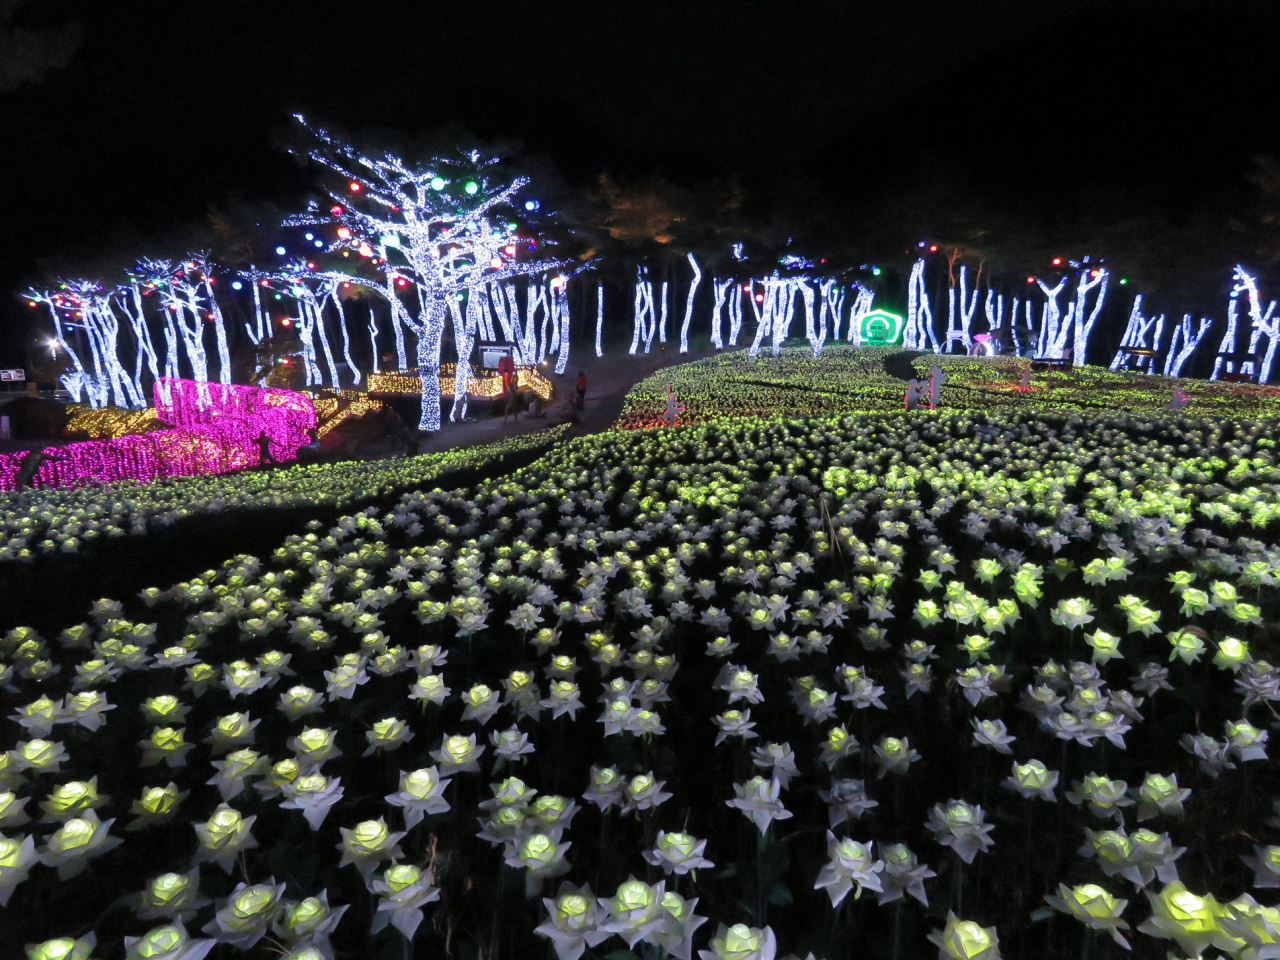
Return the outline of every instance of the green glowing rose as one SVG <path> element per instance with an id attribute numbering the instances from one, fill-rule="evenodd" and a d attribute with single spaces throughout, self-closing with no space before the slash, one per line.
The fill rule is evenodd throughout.
<path id="1" fill-rule="evenodd" d="M 932 931 L 927 938 L 938 947 L 940 960 L 1000 960 L 999 947 L 995 927 L 983 927 L 972 921 L 962 920 L 949 911 L 944 929 Z"/>

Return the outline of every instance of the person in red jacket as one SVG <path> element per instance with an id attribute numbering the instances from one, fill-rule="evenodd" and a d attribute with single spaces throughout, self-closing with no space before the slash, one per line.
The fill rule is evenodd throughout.
<path id="1" fill-rule="evenodd" d="M 584 372 L 580 369 L 577 376 L 576 383 L 576 387 L 578 399 L 578 406 L 580 410 L 584 404 L 587 385 L 587 379 Z"/>

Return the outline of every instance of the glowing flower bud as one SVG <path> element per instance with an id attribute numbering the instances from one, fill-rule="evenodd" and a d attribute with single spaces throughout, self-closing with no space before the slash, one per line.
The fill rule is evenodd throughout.
<path id="1" fill-rule="evenodd" d="M 627 782 L 614 767 L 600 768 L 593 766 L 590 772 L 590 786 L 583 796 L 585 800 L 594 803 L 603 811 L 615 805 L 622 806 L 625 801 Z"/>
<path id="2" fill-rule="evenodd" d="M 331 953 L 327 939 L 337 926 L 349 906 L 343 905 L 335 910 L 329 906 L 327 891 L 322 891 L 318 897 L 308 897 L 300 901 L 287 903 L 271 927 L 282 940 L 295 943 L 305 943 L 328 948 L 325 953 Z"/>
<path id="3" fill-rule="evenodd" d="M 44 865 L 58 868 L 59 879 L 65 881 L 80 874 L 86 867 L 89 859 L 101 856 L 123 843 L 120 839 L 111 837 L 108 832 L 114 820 L 100 822 L 93 810 L 86 810 L 82 817 L 69 820 L 57 831 L 48 837 L 46 849 L 40 854 L 40 860 Z"/>
<path id="4" fill-rule="evenodd" d="M 140 708 L 146 717 L 151 723 L 159 725 L 179 725 L 184 723 L 190 708 L 173 695 L 161 695 L 145 699 Z"/>
<path id="5" fill-rule="evenodd" d="M 383 819 L 362 821 L 353 829 L 341 828 L 342 840 L 336 847 L 343 853 L 339 866 L 354 864 L 362 874 L 369 875 L 379 862 L 400 857 L 402 852 L 396 843 L 406 834 L 390 832 Z"/>
<path id="6" fill-rule="evenodd" d="M 140 919 L 147 920 L 166 918 L 190 919 L 202 902 L 198 896 L 199 867 L 195 867 L 186 874 L 167 873 L 152 878 L 137 899 L 136 913 Z"/>
<path id="7" fill-rule="evenodd" d="M 340 778 L 330 779 L 319 773 L 311 773 L 297 778 L 292 783 L 283 785 L 281 789 L 285 799 L 280 803 L 281 809 L 297 809 L 301 811 L 313 831 L 319 829 L 332 806 L 342 799 L 344 793 Z"/>
<path id="8" fill-rule="evenodd" d="M 1058 895 L 1046 895 L 1045 900 L 1055 909 L 1071 916 L 1095 930 L 1106 930 L 1123 949 L 1131 949 L 1128 941 L 1119 932 L 1128 929 L 1128 924 L 1119 917 L 1129 901 L 1115 898 L 1103 888 L 1094 884 L 1087 884 L 1070 888 L 1060 882 Z"/>
<path id="9" fill-rule="evenodd" d="M 1173 648 L 1168 660 L 1180 659 L 1187 664 L 1192 664 L 1202 655 L 1206 648 L 1204 642 L 1201 637 L 1187 630 L 1181 630 L 1172 632 L 1167 636 Z"/>
<path id="10" fill-rule="evenodd" d="M 438 770 L 435 766 L 400 774 L 400 792 L 386 796 L 386 802 L 403 808 L 406 827 L 412 829 L 426 816 L 447 812 L 451 805 L 443 797 L 443 792 L 451 781 L 447 779 L 440 779 Z"/>
<path id="11" fill-rule="evenodd" d="M 1092 613 L 1093 605 L 1085 598 L 1062 599 L 1051 612 L 1051 619 L 1056 624 L 1070 630 L 1086 625 L 1095 619 Z"/>
<path id="12" fill-rule="evenodd" d="M 29 798 L 19 798 L 11 791 L 0 792 L 0 830 L 20 826 L 30 821 L 24 809 Z"/>
<path id="13" fill-rule="evenodd" d="M 1227 952 L 1234 952 L 1235 944 L 1219 922 L 1225 911 L 1212 895 L 1199 896 L 1192 893 L 1180 882 L 1174 881 L 1165 886 L 1159 893 L 1145 891 L 1154 915 L 1139 925 L 1138 930 L 1152 937 L 1175 940 L 1183 952 L 1198 957 L 1208 946 L 1213 945 Z"/>
<path id="14" fill-rule="evenodd" d="M 558 960 L 579 960 L 587 946 L 596 946 L 611 934 L 599 927 L 605 917 L 589 887 L 578 888 L 566 883 L 562 883 L 556 898 L 542 900 L 549 918 L 535 929 L 535 933 L 551 940 L 556 951 Z"/>
<path id="15" fill-rule="evenodd" d="M 663 791 L 664 781 L 657 780 L 651 772 L 636 776 L 625 784 L 625 801 L 623 807 L 624 813 L 636 810 L 644 810 L 659 806 L 673 795 Z"/>
<path id="16" fill-rule="evenodd" d="M 210 736 L 205 742 L 211 745 L 211 754 L 217 756 L 239 747 L 251 745 L 254 740 L 254 731 L 260 722 L 251 718 L 245 713 L 233 713 L 218 718 Z"/>
<path id="17" fill-rule="evenodd" d="M 239 812 L 225 804 L 221 804 L 204 824 L 193 824 L 200 845 L 196 854 L 196 863 L 214 862 L 229 874 L 238 855 L 243 851 L 255 848 L 259 845 L 250 832 L 256 816 L 243 818 Z"/>
<path id="18" fill-rule="evenodd" d="M 26 879 L 31 868 L 37 861 L 34 838 L 29 836 L 19 839 L 0 836 L 0 908 L 7 906 L 9 900 L 15 888 Z"/>
<path id="19" fill-rule="evenodd" d="M 430 756 L 440 764 L 442 773 L 479 772 L 478 759 L 487 748 L 477 745 L 475 734 L 467 737 L 456 735 L 444 737 L 440 749 L 431 752 Z"/>
<path id="20" fill-rule="evenodd" d="M 998 938 L 994 927 L 983 927 L 972 921 L 961 920 L 949 911 L 944 929 L 932 931 L 927 938 L 938 947 L 940 960 L 1000 960 Z"/>
<path id="21" fill-rule="evenodd" d="M 878 768 L 877 778 L 881 778 L 890 773 L 902 775 L 907 773 L 911 764 L 920 759 L 920 753 L 911 747 L 907 738 L 883 737 L 877 744 L 873 745 L 873 750 L 877 758 Z"/>
<path id="22" fill-rule="evenodd" d="M 28 960 L 91 960 L 93 950 L 96 944 L 96 934 L 90 933 L 78 939 L 67 937 L 51 939 L 38 944 L 27 944 L 26 951 Z"/>
<path id="23" fill-rule="evenodd" d="M 154 730 L 150 737 L 139 743 L 143 751 L 142 766 L 148 766 L 163 763 L 172 768 L 185 767 L 187 756 L 194 745 L 186 743 L 184 728 L 162 727 Z"/>
<path id="24" fill-rule="evenodd" d="M 100 691 L 83 691 L 67 695 L 63 711 L 68 720 L 90 731 L 96 731 L 105 721 L 104 713 L 115 708 Z"/>
<path id="25" fill-rule="evenodd" d="M 1151 819 L 1158 814 L 1181 816 L 1183 812 L 1183 802 L 1191 795 L 1191 790 L 1178 787 L 1176 773 L 1167 777 L 1157 774 L 1148 774 L 1143 783 L 1137 790 L 1138 808 L 1138 818 L 1139 822 Z"/>
<path id="26" fill-rule="evenodd" d="M 925 825 L 933 833 L 937 842 L 953 849 L 965 863 L 971 863 L 979 852 L 985 852 L 995 843 L 989 836 L 994 826 L 985 824 L 985 814 L 981 807 L 972 805 L 960 800 L 953 799 L 946 804 L 935 804 Z"/>
<path id="27" fill-rule="evenodd" d="M 321 711 L 325 700 L 324 696 L 308 686 L 302 685 L 296 685 L 281 694 L 278 709 L 290 720 L 295 720 Z"/>
<path id="28" fill-rule="evenodd" d="M 711 950 L 699 950 L 700 960 L 774 960 L 777 951 L 776 938 L 770 927 L 756 928 L 738 924 L 726 928 L 722 923 L 710 943 Z"/>
<path id="29" fill-rule="evenodd" d="M 651 886 L 632 877 L 618 887 L 614 897 L 601 901 L 610 918 L 601 928 L 621 936 L 631 948 L 657 930 L 662 921 L 661 902 L 665 889 L 664 882 Z"/>
<path id="30" fill-rule="evenodd" d="M 64 746 L 60 743 L 52 742 L 39 738 L 18 743 L 15 749 L 8 753 L 16 771 L 29 770 L 37 774 L 55 774 L 60 772 L 61 764 L 69 758 Z"/>
<path id="31" fill-rule="evenodd" d="M 1239 721 L 1228 721 L 1224 724 L 1228 749 L 1242 761 L 1263 760 L 1267 759 L 1266 746 L 1270 733 L 1258 729 L 1247 721 L 1243 719 Z"/>
<path id="32" fill-rule="evenodd" d="M 440 891 L 431 885 L 421 870 L 413 865 L 394 865 L 386 870 L 380 879 L 372 881 L 371 889 L 380 896 L 372 928 L 375 934 L 390 924 L 411 941 L 423 918 L 422 906 L 440 898 Z"/>
<path id="33" fill-rule="evenodd" d="M 1080 781 L 1074 781 L 1072 790 L 1067 791 L 1066 795 L 1068 800 L 1076 805 L 1087 804 L 1089 809 L 1097 815 L 1107 817 L 1118 816 L 1120 808 L 1133 805 L 1134 801 L 1128 795 L 1128 785 L 1124 781 L 1110 780 L 1104 776 L 1090 773 Z"/>
<path id="34" fill-rule="evenodd" d="M 652 865 L 661 867 L 665 873 L 682 875 L 698 869 L 712 869 L 714 864 L 702 855 L 707 842 L 683 833 L 666 833 L 660 829 L 654 850 L 644 852 L 643 856 Z"/>
<path id="35" fill-rule="evenodd" d="M 141 937 L 125 937 L 126 960 L 202 960 L 216 945 L 217 941 L 212 939 L 191 940 L 181 920 L 177 920 L 173 924 L 155 928 Z"/>
<path id="36" fill-rule="evenodd" d="M 275 883 L 272 877 L 266 883 L 254 885 L 238 884 L 231 896 L 222 901 L 213 919 L 202 929 L 222 943 L 230 944 L 238 949 L 247 951 L 265 935 L 279 908 L 285 885 Z"/>
<path id="37" fill-rule="evenodd" d="M 423 700 L 439 705 L 452 692 L 444 683 L 443 676 L 436 674 L 427 674 L 419 677 L 411 689 L 410 698 L 416 700 Z"/>
<path id="38" fill-rule="evenodd" d="M 288 740 L 287 745 L 294 750 L 299 762 L 315 768 L 341 755 L 341 751 L 337 747 L 335 741 L 335 733 L 332 729 L 318 728 L 306 728 L 297 736 Z"/>
<path id="39" fill-rule="evenodd" d="M 880 893 L 883 887 L 879 876 L 885 865 L 873 857 L 871 843 L 860 843 L 851 839 L 838 839 L 828 830 L 828 862 L 819 874 L 814 889 L 825 889 L 831 900 L 833 908 L 838 907 L 852 889 L 857 900 L 865 888 Z"/>
<path id="40" fill-rule="evenodd" d="M 375 722 L 370 730 L 365 733 L 369 744 L 363 756 L 369 756 L 377 752 L 392 752 L 413 739 L 414 735 L 403 721 L 395 718 L 388 718 Z"/>
<path id="41" fill-rule="evenodd" d="M 1220 668 L 1237 673 L 1251 660 L 1248 644 L 1244 641 L 1233 638 L 1226 638 L 1219 643 L 1212 662 Z"/>

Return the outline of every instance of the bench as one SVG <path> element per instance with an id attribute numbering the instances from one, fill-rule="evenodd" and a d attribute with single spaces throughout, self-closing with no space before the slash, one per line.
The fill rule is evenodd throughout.
<path id="1" fill-rule="evenodd" d="M 1031 358 L 1031 368 L 1034 371 L 1065 370 L 1071 369 L 1073 365 L 1072 361 L 1064 358 Z"/>

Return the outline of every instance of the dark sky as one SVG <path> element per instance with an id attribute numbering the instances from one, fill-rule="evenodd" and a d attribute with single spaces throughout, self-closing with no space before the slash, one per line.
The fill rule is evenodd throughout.
<path id="1" fill-rule="evenodd" d="M 1159 254 L 1227 264 L 1246 254 L 1214 234 L 1231 217 L 1250 219 L 1257 202 L 1246 178 L 1258 153 L 1280 156 L 1280 60 L 1275 53 L 1280 4 L 1269 0 L 854 0 L 755 4 L 686 0 L 488 3 L 378 2 L 0 0 L 0 195 L 7 222 L 0 265 L 0 338 L 26 319 L 14 292 L 51 264 L 90 263 L 98 256 L 166 255 L 165 238 L 235 200 L 295 205 L 314 179 L 278 149 L 293 110 L 353 131 L 380 128 L 409 136 L 456 123 L 485 138 L 514 138 L 555 165 L 567 182 L 588 185 L 602 170 L 633 177 L 658 175 L 689 185 L 736 174 L 763 210 L 803 223 L 808 204 L 825 229 L 893 235 L 894 244 L 981 221 L 1006 244 L 1091 243 L 1115 224 L 1112 242 L 1130 244 L 1136 262 Z M 0 342 L 0 361 L 15 352 Z"/>

